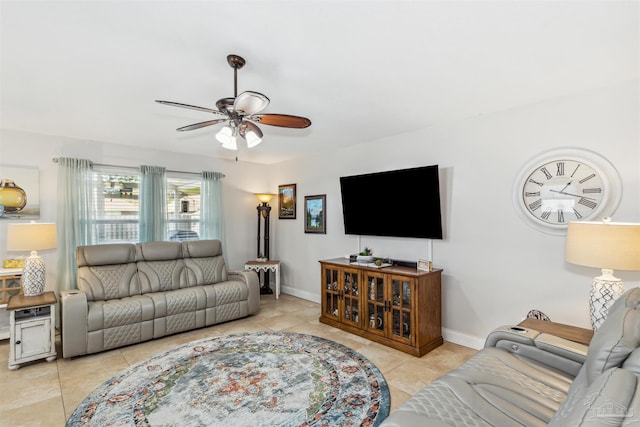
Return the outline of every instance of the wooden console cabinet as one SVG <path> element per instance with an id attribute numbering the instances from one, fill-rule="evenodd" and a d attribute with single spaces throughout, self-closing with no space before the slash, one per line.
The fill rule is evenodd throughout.
<path id="1" fill-rule="evenodd" d="M 441 268 L 428 272 L 407 267 L 397 266 L 378 268 L 350 264 L 348 259 L 338 258 L 321 261 L 321 286 L 322 310 L 319 321 L 413 355 L 422 356 L 443 343 L 441 332 Z"/>

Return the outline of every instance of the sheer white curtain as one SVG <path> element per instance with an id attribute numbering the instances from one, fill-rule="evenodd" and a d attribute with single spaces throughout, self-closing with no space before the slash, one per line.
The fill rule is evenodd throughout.
<path id="1" fill-rule="evenodd" d="M 216 239 L 221 241 L 224 254 L 225 244 L 224 222 L 222 200 L 222 185 L 223 173 L 204 171 L 202 173 L 201 192 L 200 239 Z"/>
<path id="2" fill-rule="evenodd" d="M 139 193 L 140 201 L 140 242 L 162 241 L 167 239 L 167 201 L 166 168 L 157 166 L 149 166 L 143 165 L 139 167 L 141 172 Z"/>
<path id="3" fill-rule="evenodd" d="M 95 244 L 97 233 L 95 211 L 94 175 L 92 171 L 91 161 L 84 159 L 58 158 L 57 189 L 58 198 L 57 205 L 57 268 L 56 287 L 57 291 L 76 288 L 76 246 Z"/>

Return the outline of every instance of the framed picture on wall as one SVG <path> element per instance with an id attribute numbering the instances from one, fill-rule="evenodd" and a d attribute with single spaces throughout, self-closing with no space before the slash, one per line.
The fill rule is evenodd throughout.
<path id="1" fill-rule="evenodd" d="M 279 185 L 278 190 L 278 219 L 296 219 L 296 184 L 287 184 L 285 185 Z"/>
<path id="2" fill-rule="evenodd" d="M 315 233 L 326 234 L 326 195 L 315 195 L 311 196 L 305 196 L 304 201 L 304 211 L 305 215 L 304 230 L 305 233 Z"/>
<path id="3" fill-rule="evenodd" d="M 28 167 L 6 166 L 0 165 L 0 220 L 32 220 L 39 219 L 40 215 L 39 184 L 39 171 L 37 167 Z"/>

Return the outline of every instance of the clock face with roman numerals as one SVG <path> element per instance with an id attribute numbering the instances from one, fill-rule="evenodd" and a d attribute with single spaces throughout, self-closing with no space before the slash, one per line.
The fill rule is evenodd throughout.
<path id="1" fill-rule="evenodd" d="M 528 224 L 541 231 L 551 234 L 565 234 L 569 221 L 599 220 L 606 216 L 612 216 L 620 201 L 622 190 L 620 177 L 614 166 L 601 155 L 585 149 L 568 147 L 550 150 L 533 158 L 521 169 L 514 186 L 513 202 L 517 212 Z"/>
<path id="2" fill-rule="evenodd" d="M 568 159 L 559 159 L 544 163 L 535 168 L 527 178 L 522 189 L 522 201 L 530 215 L 542 222 L 550 224 L 566 224 L 570 221 L 586 220 L 592 218 L 606 195 L 602 174 L 587 162 Z"/>

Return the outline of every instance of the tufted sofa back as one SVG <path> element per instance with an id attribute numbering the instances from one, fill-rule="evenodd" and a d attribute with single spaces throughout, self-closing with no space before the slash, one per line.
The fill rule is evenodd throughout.
<path id="1" fill-rule="evenodd" d="M 182 241 L 182 248 L 187 275 L 187 281 L 189 286 L 212 284 L 228 280 L 228 276 L 222 252 L 222 246 L 220 240 L 205 240 L 195 241 Z"/>
<path id="2" fill-rule="evenodd" d="M 145 293 L 174 290 L 184 287 L 186 287 L 186 278 L 184 270 L 185 266 L 180 242 L 173 242 L 160 241 L 156 242 L 138 243 L 135 246 L 138 270 L 141 292 Z"/>
<path id="3" fill-rule="evenodd" d="M 596 332 L 589 346 L 587 359 L 584 365 L 589 385 L 602 373 L 611 367 L 620 367 L 630 354 L 640 346 L 640 288 L 634 288 L 625 292 L 609 309 L 606 321 L 602 325 Z"/>
<path id="4" fill-rule="evenodd" d="M 550 427 L 581 426 L 585 425 L 604 426 L 623 425 L 625 419 L 637 422 L 638 409 L 640 409 L 640 331 L 640 288 L 634 288 L 625 292 L 609 309 L 607 318 L 596 332 L 589 346 L 586 360 L 572 384 L 567 397 L 549 424 Z"/>
<path id="5" fill-rule="evenodd" d="M 110 244 L 112 245 L 80 246 L 76 249 L 77 277 L 77 287 L 85 293 L 88 301 L 100 301 L 137 295 L 141 293 L 137 270 L 134 245 L 129 244 Z"/>
<path id="6" fill-rule="evenodd" d="M 170 242 L 165 241 L 130 244 L 117 244 L 86 246 L 79 246 L 76 251 L 78 271 L 77 278 L 78 288 L 85 292 L 89 301 L 102 301 L 155 292 L 174 290 L 199 285 L 212 284 L 228 280 L 228 273 L 222 253 L 221 241 L 215 240 L 202 240 L 200 241 Z"/>

